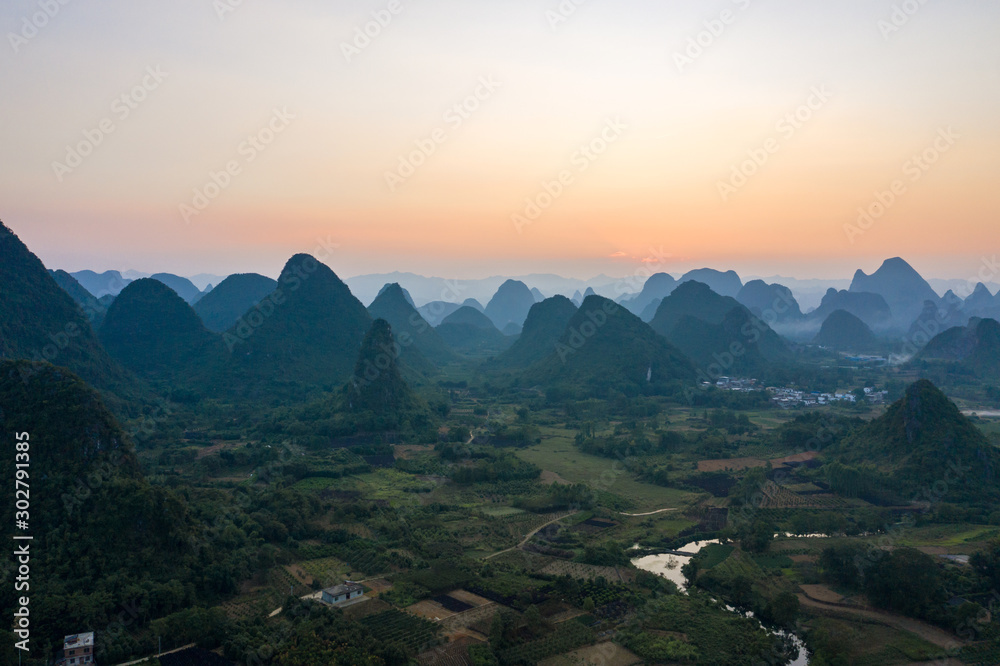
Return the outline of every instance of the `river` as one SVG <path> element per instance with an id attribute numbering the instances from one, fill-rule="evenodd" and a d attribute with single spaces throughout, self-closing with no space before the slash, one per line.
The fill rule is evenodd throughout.
<path id="1" fill-rule="evenodd" d="M 675 583 L 682 592 L 687 593 L 687 586 L 682 567 L 690 561 L 693 557 L 671 554 L 647 555 L 633 560 L 632 564 L 638 568 L 661 576 Z M 777 635 L 790 636 L 793 643 L 799 650 L 797 658 L 789 662 L 790 666 L 808 666 L 809 662 L 807 650 L 803 642 L 797 635 L 782 631 L 775 631 Z M 677 549 L 678 551 L 695 554 L 710 544 L 720 543 L 718 540 L 693 541 Z M 727 605 L 728 610 L 746 617 L 753 617 L 753 613 L 745 613 Z"/>

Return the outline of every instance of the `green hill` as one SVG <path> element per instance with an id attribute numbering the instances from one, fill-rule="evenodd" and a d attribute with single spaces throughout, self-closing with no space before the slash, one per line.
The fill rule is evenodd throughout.
<path id="1" fill-rule="evenodd" d="M 685 282 L 661 303 L 650 326 L 679 349 L 701 368 L 722 364 L 722 373 L 728 375 L 760 375 L 771 364 L 790 360 L 791 353 L 787 346 L 770 327 L 733 298 L 717 294 L 706 285 L 696 282 Z"/>
<path id="2" fill-rule="evenodd" d="M 496 358 L 496 366 L 510 369 L 527 367 L 551 354 L 573 316 L 577 311 L 577 307 L 565 296 L 555 296 L 534 305 L 530 310 L 520 336 L 509 349 Z"/>
<path id="3" fill-rule="evenodd" d="M 246 313 L 268 295 L 279 285 L 275 280 L 258 274 L 236 274 L 228 277 L 212 290 L 199 299 L 193 306 L 195 311 L 209 330 L 219 333 L 224 332 L 236 324 L 240 317 Z"/>
<path id="4" fill-rule="evenodd" d="M 440 325 L 435 329 L 441 338 L 451 349 L 462 354 L 473 355 L 496 355 L 509 347 L 513 340 L 500 332 L 485 314 L 469 306 L 463 306 L 443 319 Z"/>
<path id="5" fill-rule="evenodd" d="M 498 330 L 491 320 L 482 312 L 470 306 L 462 306 L 447 316 L 442 321 L 442 325 L 452 325 L 457 324 L 468 325 L 485 330 L 495 329 Z"/>
<path id="6" fill-rule="evenodd" d="M 679 349 L 700 368 L 708 368 L 720 364 L 722 374 L 740 376 L 758 376 L 766 373 L 773 364 L 788 362 L 793 356 L 781 338 L 762 321 L 750 313 L 746 308 L 739 306 L 729 311 L 717 325 L 691 316 L 685 315 L 673 328 L 667 339 Z M 700 375 L 702 381 L 707 378 Z"/>
<path id="7" fill-rule="evenodd" d="M 1000 486 L 997 475 L 1000 453 L 971 421 L 961 414 L 957 406 L 929 381 L 921 380 L 908 387 L 903 398 L 891 405 L 884 415 L 864 425 L 825 451 L 823 456 L 836 463 L 827 471 L 831 481 L 840 492 L 850 492 L 853 483 L 857 495 L 873 494 L 885 496 L 893 492 L 899 500 L 990 503 L 1000 497 Z"/>
<path id="8" fill-rule="evenodd" d="M 857 270 L 849 290 L 852 293 L 874 293 L 883 297 L 891 312 L 897 331 L 906 331 L 910 325 L 920 314 L 926 301 L 931 301 L 936 305 L 940 303 L 940 298 L 926 280 L 901 257 L 887 259 L 873 274 L 868 275 L 861 270 Z"/>
<path id="9" fill-rule="evenodd" d="M 511 322 L 518 327 L 522 326 L 531 308 L 535 303 L 535 299 L 529 288 L 522 282 L 515 280 L 507 280 L 501 286 L 486 306 L 484 312 L 497 328 L 503 332 Z"/>
<path id="10" fill-rule="evenodd" d="M 71 631 L 104 628 L 109 618 L 135 599 L 136 590 L 143 589 L 153 603 L 148 610 L 154 617 L 180 609 L 185 602 L 184 585 L 194 583 L 192 574 L 206 561 L 195 557 L 191 545 L 195 535 L 192 520 L 182 500 L 165 489 L 150 486 L 143 477 L 131 443 L 97 393 L 68 371 L 45 363 L 0 362 L 0 435 L 10 448 L 9 459 L 13 464 L 15 433 L 27 432 L 30 437 L 30 534 L 35 538 L 31 543 L 31 621 L 33 653 L 36 657 Z M 14 587 L 6 584 L 0 592 L 0 605 L 13 609 Z M 0 489 L 5 497 L 14 498 L 13 472 L 0 479 Z M 14 501 L 0 507 L 0 517 L 6 525 L 14 525 Z"/>
<path id="11" fill-rule="evenodd" d="M 712 290 L 708 285 L 693 280 L 681 284 L 668 296 L 662 300 L 650 325 L 656 332 L 668 338 L 676 325 L 684 316 L 690 316 L 710 324 L 721 324 L 728 313 L 735 308 L 743 307 L 734 298 L 720 295 Z"/>
<path id="12" fill-rule="evenodd" d="M 204 384 L 222 361 L 225 351 L 221 338 L 207 330 L 192 308 L 171 288 L 155 279 L 140 279 L 129 284 L 118 296 L 110 307 L 99 334 L 101 340 L 110 354 L 125 366 L 140 376 L 153 381 L 166 381 L 175 386 L 193 387 Z"/>
<path id="13" fill-rule="evenodd" d="M 603 394 L 616 389 L 630 394 L 643 393 L 648 394 L 671 393 L 694 380 L 694 369 L 690 362 L 680 351 L 625 308 L 605 298 L 594 295 L 586 298 L 556 343 L 555 351 L 526 370 L 522 379 L 530 383 L 565 387 L 569 391 Z"/>
<path id="14" fill-rule="evenodd" d="M 59 286 L 36 256 L 32 254 L 13 232 L 0 222 L 0 359 L 25 359 L 48 362 L 68 368 L 96 387 L 114 393 L 122 399 L 146 392 L 132 376 L 112 359 L 100 344 L 89 322 L 76 302 Z M 21 370 L 29 371 L 32 366 L 19 366 Z"/>
<path id="15" fill-rule="evenodd" d="M 840 291 L 830 288 L 824 296 L 819 307 L 805 316 L 804 329 L 818 332 L 825 320 L 836 310 L 844 310 L 859 318 L 870 328 L 876 332 L 882 333 L 891 329 L 893 325 L 893 315 L 887 302 L 881 295 L 872 293 L 848 291 L 844 290 Z"/>
<path id="16" fill-rule="evenodd" d="M 917 358 L 924 361 L 933 360 L 945 361 L 957 363 L 972 374 L 994 382 L 1000 382 L 1000 323 L 992 319 L 977 319 L 973 318 L 967 327 L 954 327 L 934 337 L 919 354 Z"/>
<path id="17" fill-rule="evenodd" d="M 193 304 L 202 298 L 203 294 L 191 281 L 186 278 L 172 274 L 166 273 L 160 273 L 152 275 L 148 278 L 160 282 L 174 290 L 186 303 Z"/>
<path id="18" fill-rule="evenodd" d="M 223 335 L 230 352 L 231 366 L 237 377 L 238 388 L 250 395 L 266 398 L 321 389 L 332 390 L 343 385 L 351 375 L 362 342 L 373 321 L 366 309 L 332 270 L 309 255 L 299 254 L 288 261 L 278 281 L 279 285 L 268 301 L 268 308 L 250 313 Z"/>
<path id="19" fill-rule="evenodd" d="M 368 308 L 370 315 L 374 318 L 386 320 L 391 327 L 396 340 L 402 348 L 401 360 L 407 365 L 415 369 L 429 372 L 434 370 L 434 366 L 426 367 L 429 361 L 434 364 L 443 365 L 455 360 L 454 354 L 438 333 L 420 314 L 409 301 L 405 292 L 398 283 L 394 283 L 386 286 Z"/>
<path id="20" fill-rule="evenodd" d="M 419 407 L 419 402 L 402 377 L 394 353 L 394 335 L 390 324 L 383 319 L 376 319 L 363 341 L 352 377 L 346 389 L 346 409 L 355 414 L 369 414 L 370 418 L 381 425 L 380 429 L 395 428 L 400 425 L 399 421 L 408 413 Z"/>
<path id="21" fill-rule="evenodd" d="M 58 285 L 80 306 L 95 332 L 99 328 L 106 314 L 106 308 L 70 274 L 62 270 L 48 271 Z"/>
<path id="22" fill-rule="evenodd" d="M 814 340 L 815 344 L 831 348 L 840 351 L 860 352 L 873 351 L 879 347 L 878 339 L 868 326 L 860 319 L 854 315 L 844 310 L 836 310 L 830 314 L 824 322 L 817 336 Z"/>
<path id="23" fill-rule="evenodd" d="M 790 289 L 780 284 L 768 284 L 761 280 L 753 280 L 746 283 L 735 298 L 752 312 L 755 316 L 762 317 L 769 321 L 780 322 L 799 322 L 803 316 L 799 305 Z"/>

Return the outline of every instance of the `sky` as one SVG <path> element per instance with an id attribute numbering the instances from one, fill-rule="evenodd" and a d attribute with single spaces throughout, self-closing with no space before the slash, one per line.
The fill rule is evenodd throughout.
<path id="1" fill-rule="evenodd" d="M 750 274 L 812 278 L 849 277 L 859 267 L 870 273 L 887 257 L 902 256 L 928 277 L 965 278 L 994 254 L 1000 201 L 996 155 L 1000 154 L 1000 3 L 965 0 L 841 0 L 835 3 L 794 0 L 365 0 L 172 0 L 8 0 L 0 6 L 0 216 L 50 268 L 222 274 L 251 271 L 274 275 L 292 253 L 320 251 L 340 276 L 396 271 L 465 278 L 545 272 L 583 278 L 603 273 L 619 277 L 647 267 L 674 273 L 705 266 Z"/>

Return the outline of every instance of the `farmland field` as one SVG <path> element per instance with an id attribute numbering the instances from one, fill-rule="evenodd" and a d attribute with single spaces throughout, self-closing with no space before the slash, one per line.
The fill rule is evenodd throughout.
<path id="1" fill-rule="evenodd" d="M 631 666 L 642 664 L 644 660 L 622 646 L 610 642 L 606 642 L 582 648 L 539 662 L 540 666 Z"/>
<path id="2" fill-rule="evenodd" d="M 698 498 L 698 494 L 658 486 L 637 481 L 615 461 L 581 452 L 575 448 L 573 441 L 575 432 L 560 428 L 541 428 L 542 443 L 517 451 L 521 458 L 536 465 L 542 469 L 551 471 L 571 483 L 581 483 L 604 490 L 612 494 L 626 497 L 634 502 L 636 512 L 671 507 L 682 507 L 692 503 Z"/>

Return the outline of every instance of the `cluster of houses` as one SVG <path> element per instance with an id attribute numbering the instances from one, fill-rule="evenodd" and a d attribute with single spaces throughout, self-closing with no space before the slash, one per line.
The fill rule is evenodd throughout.
<path id="1" fill-rule="evenodd" d="M 840 402 L 856 403 L 858 397 L 852 392 L 843 393 L 839 392 L 832 393 L 812 392 L 799 389 L 784 387 L 764 387 L 758 384 L 758 379 L 746 378 L 719 377 L 715 383 L 717 389 L 742 392 L 765 391 L 769 393 L 772 401 L 784 408 L 789 408 L 799 406 L 820 406 Z M 864 390 L 864 399 L 873 404 L 881 404 L 886 400 L 888 392 L 867 386 Z"/>
<path id="2" fill-rule="evenodd" d="M 758 384 L 756 379 L 752 379 L 724 377 L 719 377 L 716 381 L 715 386 L 720 389 L 734 391 L 744 392 L 759 391 L 764 390 Z"/>
<path id="3" fill-rule="evenodd" d="M 838 402 L 857 403 L 858 397 L 853 392 L 843 393 L 838 392 L 834 393 L 809 392 L 797 389 L 780 387 L 770 387 L 766 389 L 771 395 L 773 401 L 783 408 L 788 408 L 796 406 L 819 406 L 831 404 Z M 881 404 L 885 402 L 888 391 L 880 391 L 871 387 L 865 387 L 864 392 L 865 400 L 872 404 Z"/>

